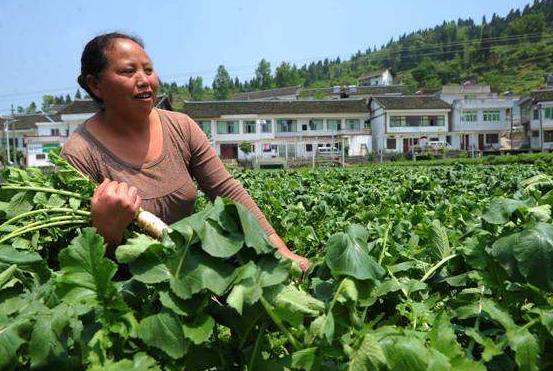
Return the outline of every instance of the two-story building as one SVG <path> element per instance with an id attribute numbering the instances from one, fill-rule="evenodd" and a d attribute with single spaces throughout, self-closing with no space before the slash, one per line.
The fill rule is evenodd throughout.
<path id="1" fill-rule="evenodd" d="M 343 145 L 348 148 L 349 155 L 365 154 L 371 151 L 371 134 L 367 122 L 368 118 L 367 99 L 343 99 L 339 100 L 281 100 L 184 102 L 183 111 L 196 121 L 211 141 L 218 154 L 225 159 L 242 159 L 248 156 L 240 150 L 240 143 L 247 142 L 253 144 L 253 151 L 251 155 L 260 158 L 283 157 L 287 156 L 298 157 L 310 157 L 316 154 L 337 151 Z"/>
<path id="2" fill-rule="evenodd" d="M 553 150 L 553 89 L 545 89 L 532 91 L 529 99 L 524 100 L 521 106 L 523 113 L 523 121 L 528 131 L 528 136 L 530 139 L 530 146 L 532 150 L 542 151 L 545 150 L 549 151 Z"/>
<path id="3" fill-rule="evenodd" d="M 410 96 L 374 96 L 369 99 L 369 109 L 374 151 L 378 153 L 407 153 L 415 146 L 423 146 L 427 142 L 446 142 L 449 123 L 449 114 L 452 107 L 446 102 L 433 95 L 412 95 Z"/>
<path id="4" fill-rule="evenodd" d="M 371 73 L 366 74 L 358 78 L 358 84 L 361 86 L 389 86 L 394 84 L 394 75 L 391 69 L 385 69 L 383 70 L 375 71 Z"/>
<path id="5" fill-rule="evenodd" d="M 450 119 L 449 135 L 449 142 L 453 149 L 462 150 L 495 151 L 503 149 L 513 149 L 513 134 L 521 133 L 520 126 L 520 111 L 518 105 L 519 98 L 514 96 L 502 96 L 492 93 L 489 85 L 482 85 L 467 84 L 463 85 L 448 85 L 443 87 L 439 97 L 452 105 L 452 111 Z"/>

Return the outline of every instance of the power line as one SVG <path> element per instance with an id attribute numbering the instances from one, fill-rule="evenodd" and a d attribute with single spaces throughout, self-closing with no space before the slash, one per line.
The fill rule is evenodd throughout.
<path id="1" fill-rule="evenodd" d="M 519 41 L 534 36 L 541 36 L 540 41 L 553 39 L 553 34 L 541 33 L 530 33 L 518 35 L 483 38 L 475 38 L 471 40 L 462 41 L 443 44 L 436 43 L 433 47 L 431 43 L 424 46 L 405 48 L 392 49 L 386 48 L 365 55 L 368 63 L 388 58 L 393 54 L 398 54 L 402 52 L 426 51 L 430 49 L 457 47 L 480 43 L 484 41 L 493 43 L 498 41 L 509 42 Z M 34 95 L 57 93 L 66 93 L 77 88 L 77 86 L 47 89 L 10 94 L 4 94 L 0 95 L 0 101 L 10 100 L 14 98 L 22 98 Z M 167 79 L 173 79 L 179 81 L 183 81 L 183 79 L 178 79 L 179 76 L 191 76 L 210 77 L 205 74 L 213 74 L 213 70 L 204 70 L 200 71 L 189 71 L 160 75 L 160 78 Z M 425 56 L 433 56 L 437 55 L 459 53 L 462 49 L 444 50 L 434 52 L 422 53 L 415 53 L 408 56 L 410 58 L 419 58 Z M 316 59 L 323 59 L 334 58 L 327 56 L 314 57 L 285 61 L 291 63 L 305 62 Z M 239 71 L 255 67 L 257 65 L 244 65 L 240 66 L 230 66 L 226 70 Z M 245 76 L 243 74 L 229 73 L 235 77 Z M 519 46 L 510 44 L 501 46 L 514 47 Z M 355 62 L 351 60 L 343 62 L 350 63 Z M 500 46 L 498 45 L 492 45 L 490 47 Z M 397 39 L 396 43 L 401 42 Z M 250 72 L 248 76 L 253 75 Z"/>

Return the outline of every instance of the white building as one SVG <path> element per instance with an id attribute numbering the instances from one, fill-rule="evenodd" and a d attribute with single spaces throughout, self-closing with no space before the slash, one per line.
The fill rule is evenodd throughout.
<path id="1" fill-rule="evenodd" d="M 366 99 L 343 99 L 339 100 L 314 100 L 232 101 L 184 102 L 183 111 L 195 120 L 211 140 L 218 154 L 224 159 L 242 159 L 248 156 L 239 149 L 241 143 L 247 142 L 253 144 L 253 152 L 249 155 L 258 158 L 287 157 L 311 157 L 318 153 L 335 152 L 343 145 L 348 149 L 349 155 L 363 155 L 371 151 L 372 138 L 370 129 L 367 124 L 368 114 Z"/>
<path id="2" fill-rule="evenodd" d="M 511 141 L 513 133 L 517 134 L 520 130 L 520 111 L 518 105 L 519 97 L 509 96 L 499 96 L 491 92 L 490 85 L 449 85 L 443 87 L 439 97 L 452 105 L 451 124 L 449 130 L 449 142 L 454 149 L 461 150 L 496 151 L 503 149 L 513 149 Z"/>
<path id="3" fill-rule="evenodd" d="M 448 103 L 434 96 L 424 95 L 415 95 L 413 96 L 375 96 L 369 99 L 369 109 L 373 140 L 373 149 L 378 153 L 407 153 L 414 146 L 423 146 L 428 141 L 445 143 L 447 139 L 449 122 L 449 114 L 452 108 Z"/>
<path id="4" fill-rule="evenodd" d="M 530 142 L 530 149 L 539 151 L 544 150 L 550 151 L 553 150 L 553 89 L 540 90 L 532 91 L 529 99 L 522 100 L 521 107 L 523 114 L 523 124 L 526 128 Z"/>
<path id="5" fill-rule="evenodd" d="M 383 69 L 385 70 L 376 71 L 362 76 L 358 78 L 358 84 L 361 86 L 389 86 L 394 84 L 394 75 L 390 69 Z"/>

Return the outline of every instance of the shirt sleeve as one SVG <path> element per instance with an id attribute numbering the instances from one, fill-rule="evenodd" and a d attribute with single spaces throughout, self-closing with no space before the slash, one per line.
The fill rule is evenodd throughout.
<path id="1" fill-rule="evenodd" d="M 242 204 L 253 213 L 268 236 L 276 233 L 275 231 L 255 202 L 241 184 L 234 179 L 228 172 L 212 147 L 206 136 L 196 123 L 192 119 L 188 118 L 188 127 L 190 128 L 189 145 L 191 155 L 190 164 L 190 169 L 192 176 L 196 179 L 201 190 L 212 200 L 218 196 L 227 197 Z"/>

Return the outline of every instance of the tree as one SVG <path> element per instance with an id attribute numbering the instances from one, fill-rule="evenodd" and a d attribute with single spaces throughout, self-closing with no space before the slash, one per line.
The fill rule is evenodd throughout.
<path id="1" fill-rule="evenodd" d="M 190 77 L 188 85 L 188 90 L 190 94 L 192 99 L 198 101 L 203 99 L 204 92 L 203 81 L 202 77 L 199 76 L 194 78 Z"/>
<path id="2" fill-rule="evenodd" d="M 269 89 L 272 87 L 272 83 L 273 79 L 271 74 L 271 70 L 270 63 L 263 58 L 259 63 L 255 73 L 258 86 L 262 89 Z"/>
<path id="3" fill-rule="evenodd" d="M 31 114 L 35 114 L 37 110 L 37 106 L 35 102 L 33 101 L 28 107 L 27 106 L 26 113 Z"/>
<path id="4" fill-rule="evenodd" d="M 17 106 L 17 113 L 20 114 L 24 113 L 25 111 L 23 107 L 21 106 Z"/>
<path id="5" fill-rule="evenodd" d="M 223 100 L 228 99 L 230 90 L 230 76 L 228 72 L 224 66 L 220 65 L 217 70 L 217 73 L 213 82 L 212 85 L 214 92 L 215 99 L 219 100 Z"/>
<path id="6" fill-rule="evenodd" d="M 65 102 L 63 103 L 67 104 L 70 104 L 72 102 L 71 98 L 69 94 L 68 93 L 65 97 Z"/>
<path id="7" fill-rule="evenodd" d="M 301 79 L 298 71 L 295 65 L 291 65 L 287 62 L 283 62 L 275 69 L 275 75 L 274 82 L 277 87 L 296 86 L 301 84 Z"/>
<path id="8" fill-rule="evenodd" d="M 75 99 L 82 99 L 81 93 L 79 88 L 78 90 L 77 88 L 77 91 L 75 95 Z"/>
<path id="9" fill-rule="evenodd" d="M 239 148 L 246 156 L 247 157 L 249 153 L 253 152 L 253 147 L 252 143 L 248 142 L 243 142 L 239 144 Z"/>
<path id="10" fill-rule="evenodd" d="M 56 103 L 56 97 L 55 97 L 51 95 L 44 95 L 42 98 L 42 103 L 41 108 L 43 112 L 47 112 L 51 109 L 49 108 Z"/>

